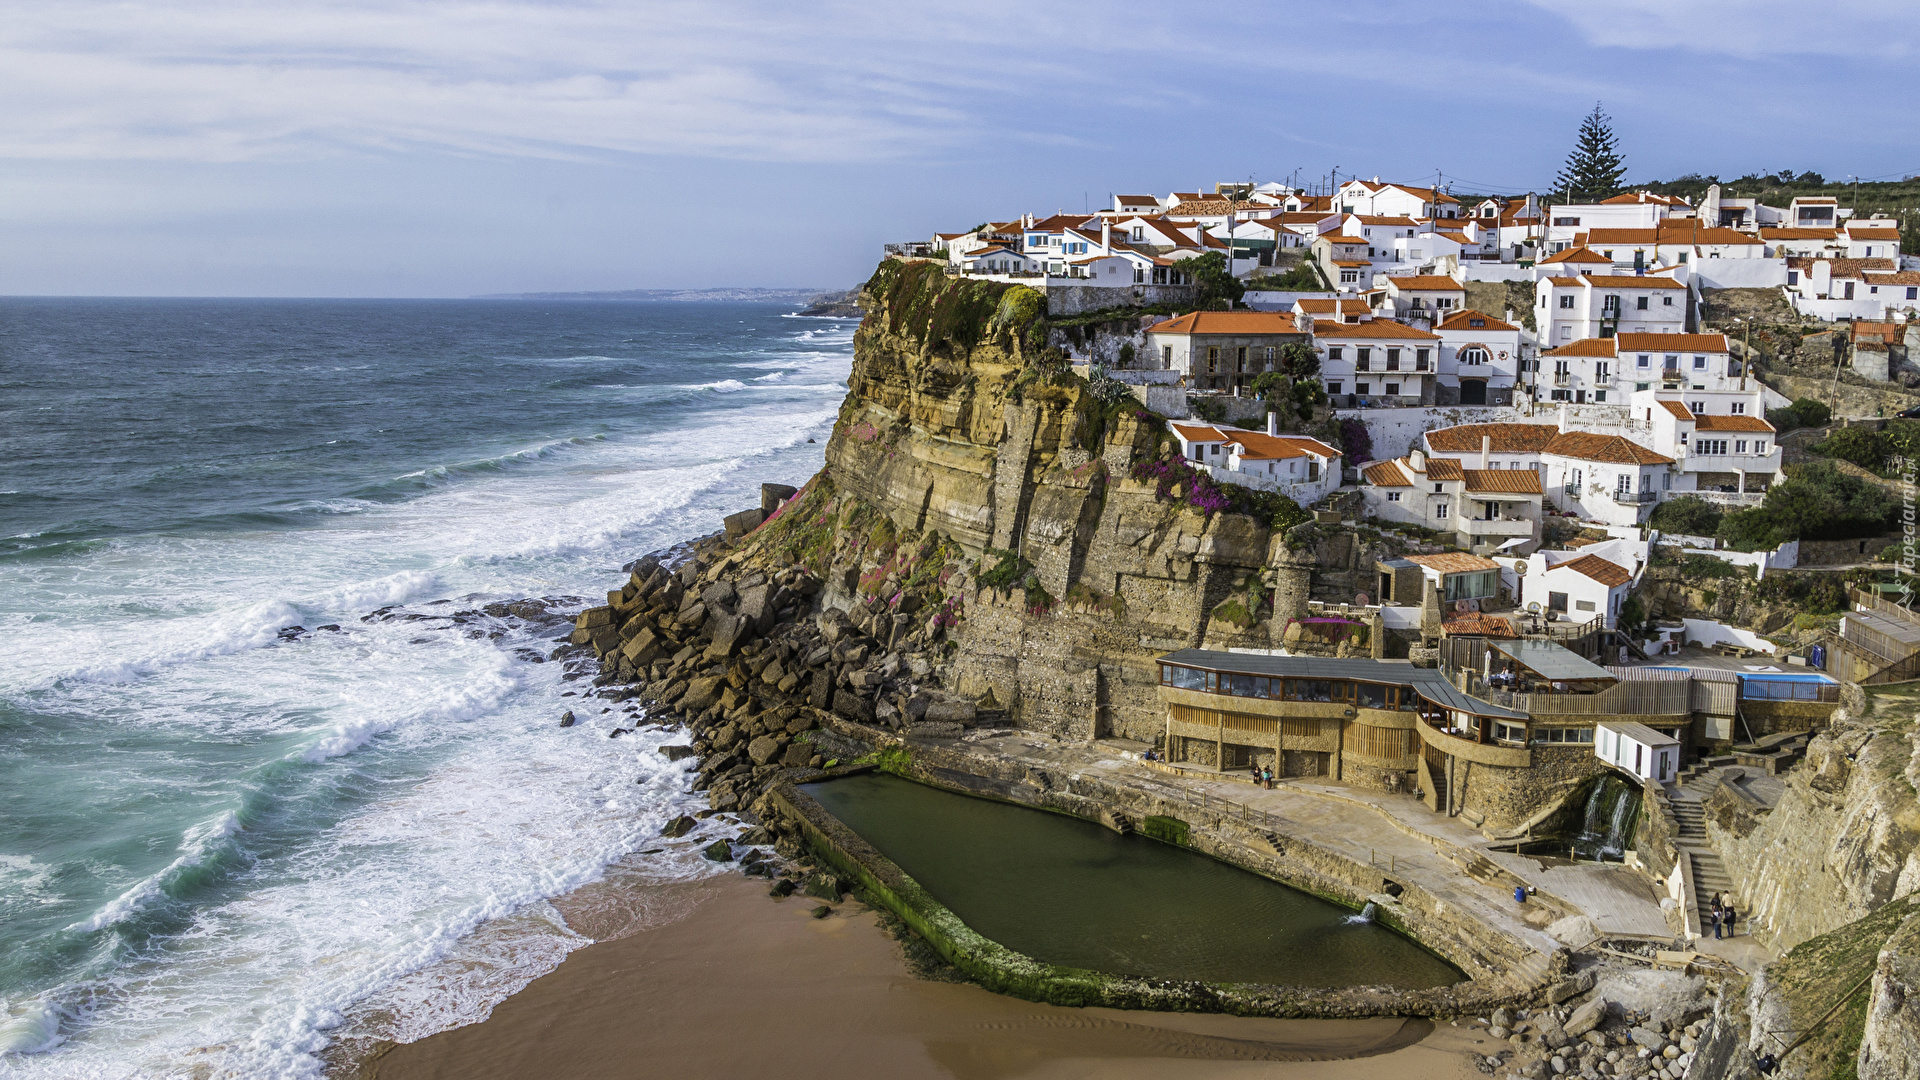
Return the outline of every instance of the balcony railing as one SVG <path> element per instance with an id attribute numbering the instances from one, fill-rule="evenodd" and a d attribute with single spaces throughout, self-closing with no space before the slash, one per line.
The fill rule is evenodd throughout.
<path id="1" fill-rule="evenodd" d="M 1616 490 L 1611 494 L 1614 501 L 1621 504 L 1632 505 L 1651 503 L 1657 501 L 1659 493 L 1655 491 L 1626 491 Z"/>
<path id="2" fill-rule="evenodd" d="M 1781 464 L 1782 453 L 1777 446 L 1764 455 L 1746 454 L 1727 454 L 1723 455 L 1691 454 L 1683 450 L 1677 456 L 1685 472 L 1777 472 Z"/>
<path id="3" fill-rule="evenodd" d="M 1529 518 L 1503 517 L 1492 519 L 1469 518 L 1464 521 L 1465 527 L 1463 531 L 1475 536 L 1532 536 L 1536 523 Z"/>

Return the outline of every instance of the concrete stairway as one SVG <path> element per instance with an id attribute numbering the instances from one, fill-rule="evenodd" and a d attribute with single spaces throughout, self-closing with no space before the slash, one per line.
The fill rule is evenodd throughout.
<path id="1" fill-rule="evenodd" d="M 1698 924 L 1703 934 L 1709 932 L 1707 914 L 1713 894 L 1732 891 L 1733 884 L 1722 860 L 1709 844 L 1704 823 L 1704 801 L 1722 781 L 1721 767 L 1715 767 L 1696 775 L 1682 787 L 1671 792 L 1670 803 L 1678 830 L 1678 840 L 1682 853 L 1690 860 Z"/>
<path id="2" fill-rule="evenodd" d="M 1691 789 L 1682 794 L 1678 793 L 1669 800 L 1679 832 L 1678 838 L 1682 844 L 1691 847 L 1706 847 L 1707 839 L 1704 824 L 1704 805 Z"/>
<path id="3" fill-rule="evenodd" d="M 1697 909 L 1700 913 L 1702 934 L 1710 933 L 1706 914 L 1710 908 L 1712 896 L 1722 892 L 1731 892 L 1733 883 L 1719 856 L 1708 847 L 1696 847 L 1690 849 Z"/>

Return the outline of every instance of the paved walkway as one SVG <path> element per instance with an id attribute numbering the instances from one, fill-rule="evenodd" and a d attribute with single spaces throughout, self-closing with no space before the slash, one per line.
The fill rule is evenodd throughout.
<path id="1" fill-rule="evenodd" d="M 1288 779 L 1269 791 L 1233 777 L 1195 771 L 1165 772 L 1142 763 L 1131 745 L 1105 741 L 1091 746 L 1057 741 L 1025 731 L 967 742 L 935 740 L 947 745 L 977 748 L 1051 772 L 1091 776 L 1177 802 L 1226 800 L 1272 816 L 1275 833 L 1297 836 L 1420 887 L 1540 951 L 1549 952 L 1560 944 L 1525 917 L 1540 911 L 1514 903 L 1510 890 L 1469 876 L 1462 864 L 1481 858 L 1589 917 L 1601 934 L 1671 937 L 1657 885 L 1640 872 L 1615 863 L 1563 863 L 1492 850 L 1493 842 L 1458 818 L 1434 813 L 1413 797 L 1355 788 L 1321 779 Z M 1750 937 L 1714 942 L 1710 937 L 1694 946 L 1751 970 L 1768 956 Z"/>

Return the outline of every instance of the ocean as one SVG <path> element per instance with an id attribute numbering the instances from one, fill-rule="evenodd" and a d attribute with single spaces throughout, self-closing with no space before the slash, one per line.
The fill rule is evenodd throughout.
<path id="1" fill-rule="evenodd" d="M 479 614 L 489 603 L 541 596 L 574 611 L 619 582 L 623 562 L 716 528 L 725 514 L 757 504 L 762 481 L 801 484 L 817 470 L 850 364 L 853 321 L 801 318 L 766 303 L 0 299 L 0 877 L 0 1077 L 317 1077 L 344 1042 L 414 1038 L 474 1019 L 591 938 L 567 905 L 616 873 L 630 885 L 718 873 L 690 847 L 652 845 L 664 821 L 700 804 L 656 747 L 684 737 L 651 730 L 609 740 L 624 715 L 564 694 L 591 686 L 548 658 L 565 629 Z"/>

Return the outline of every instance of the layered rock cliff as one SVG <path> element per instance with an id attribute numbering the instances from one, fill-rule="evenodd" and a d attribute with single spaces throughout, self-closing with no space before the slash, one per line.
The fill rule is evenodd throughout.
<path id="1" fill-rule="evenodd" d="M 1047 345 L 1043 297 L 1024 287 L 949 278 L 937 265 L 889 262 L 867 284 L 849 389 L 820 474 L 795 506 L 793 520 L 769 525 L 754 542 L 801 556 L 829 583 L 831 602 L 945 609 L 955 620 L 943 674 L 949 690 L 1006 707 L 1020 723 L 1065 734 L 1125 733 L 1150 738 L 1157 719 L 1155 654 L 1184 646 L 1269 645 L 1303 607 L 1321 551 L 1306 515 L 1286 499 L 1221 488 L 1164 460 L 1170 443 L 1162 425 L 1125 396 L 1104 397 Z M 939 550 L 944 581 L 932 582 L 917 563 Z"/>

